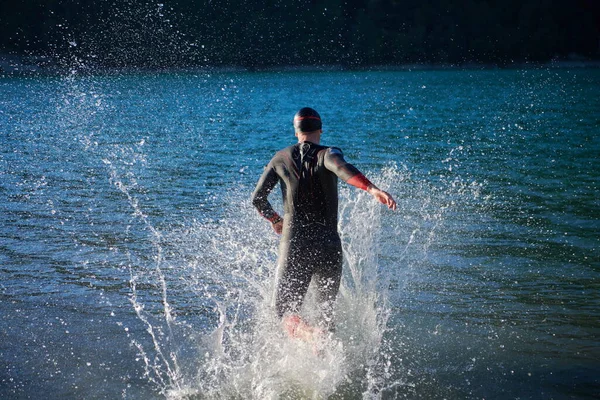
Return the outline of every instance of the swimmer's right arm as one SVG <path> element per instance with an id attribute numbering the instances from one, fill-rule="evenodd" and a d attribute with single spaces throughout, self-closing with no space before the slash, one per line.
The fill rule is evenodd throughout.
<path id="1" fill-rule="evenodd" d="M 397 206 L 396 202 L 392 196 L 388 193 L 380 189 L 366 178 L 362 173 L 359 172 L 346 181 L 348 183 L 356 187 L 366 191 L 373 196 L 376 200 L 385 205 L 390 209 L 395 210 Z"/>
<path id="2" fill-rule="evenodd" d="M 341 150 L 334 148 L 330 148 L 324 159 L 326 168 L 334 172 L 337 176 L 345 181 L 349 184 L 358 188 L 366 191 L 373 196 L 376 200 L 385 205 L 390 209 L 396 210 L 396 202 L 390 194 L 380 189 L 367 178 L 355 167 L 351 164 L 346 162 L 343 157 Z"/>
<path id="3" fill-rule="evenodd" d="M 367 187 L 366 191 L 373 196 L 376 200 L 385 205 L 390 209 L 395 210 L 397 206 L 396 202 L 392 196 L 388 193 L 378 188 L 372 183 Z"/>

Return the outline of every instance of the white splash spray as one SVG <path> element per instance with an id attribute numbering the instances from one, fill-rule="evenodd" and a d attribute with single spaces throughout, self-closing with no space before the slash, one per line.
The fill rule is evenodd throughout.
<path id="1" fill-rule="evenodd" d="M 337 302 L 336 329 L 317 352 L 308 344 L 290 339 L 282 332 L 272 307 L 273 279 L 276 259 L 277 239 L 246 199 L 230 198 L 229 204 L 237 204 L 224 219 L 217 221 L 193 222 L 190 227 L 157 236 L 169 250 L 171 259 L 154 261 L 169 265 L 169 271 L 180 271 L 168 277 L 157 274 L 161 286 L 179 281 L 166 291 L 178 290 L 170 297 L 182 300 L 189 296 L 198 300 L 178 319 L 178 306 L 173 304 L 173 318 L 165 300 L 163 327 L 153 325 L 141 311 L 138 315 L 147 326 L 153 348 L 145 348 L 136 342 L 150 378 L 168 398 L 253 398 L 258 399 L 297 398 L 326 398 L 331 395 L 363 393 L 364 398 L 375 397 L 389 383 L 391 361 L 383 339 L 390 310 L 387 298 L 387 284 L 390 278 L 380 276 L 379 255 L 381 248 L 382 213 L 390 213 L 365 193 L 345 188 L 341 193 L 340 230 L 344 247 L 344 276 Z M 185 341 L 193 350 L 182 359 L 180 352 L 163 350 Z M 310 319 L 314 303 L 314 294 L 309 290 L 303 311 Z M 385 173 L 384 182 L 401 179 L 397 169 L 391 169 Z M 132 302 L 137 312 L 144 309 L 132 284 Z M 194 307 L 201 311 L 198 318 L 189 317 Z M 152 332 L 160 332 L 163 336 L 155 336 Z"/>

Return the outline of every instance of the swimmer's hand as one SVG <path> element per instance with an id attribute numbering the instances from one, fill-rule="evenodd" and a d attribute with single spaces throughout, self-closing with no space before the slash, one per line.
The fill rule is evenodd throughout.
<path id="1" fill-rule="evenodd" d="M 385 205 L 390 209 L 395 210 L 397 206 L 396 202 L 392 196 L 388 193 L 379 189 L 375 185 L 371 184 L 367 189 L 367 192 L 373 196 L 376 200 Z"/>
<path id="2" fill-rule="evenodd" d="M 272 227 L 275 232 L 275 233 L 280 234 L 282 233 L 283 227 L 283 218 L 278 218 L 280 219 L 276 222 L 272 223 Z"/>

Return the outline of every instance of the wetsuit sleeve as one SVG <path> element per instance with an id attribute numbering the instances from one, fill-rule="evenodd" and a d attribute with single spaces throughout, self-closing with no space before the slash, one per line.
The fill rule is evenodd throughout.
<path id="1" fill-rule="evenodd" d="M 280 217 L 274 210 L 268 199 L 269 194 L 278 182 L 279 178 L 271 163 L 268 164 L 257 184 L 252 196 L 252 203 L 262 216 L 271 222 L 276 222 Z"/>
<path id="2" fill-rule="evenodd" d="M 340 149 L 334 147 L 327 149 L 324 158 L 324 164 L 326 168 L 336 174 L 341 179 L 350 184 L 363 190 L 367 189 L 371 183 L 358 169 L 351 164 L 346 162 Z"/>

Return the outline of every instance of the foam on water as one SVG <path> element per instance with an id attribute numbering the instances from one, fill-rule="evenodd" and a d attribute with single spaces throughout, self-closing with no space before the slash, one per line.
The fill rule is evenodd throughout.
<path id="1" fill-rule="evenodd" d="M 402 345 L 401 326 L 387 326 L 393 310 L 389 300 L 389 285 L 400 286 L 425 257 L 447 212 L 457 203 L 464 205 L 464 199 L 478 196 L 481 184 L 464 182 L 452 172 L 459 167 L 458 158 L 465 149 L 461 146 L 450 150 L 441 164 L 440 176 L 427 184 L 412 176 L 416 172 L 393 163 L 381 171 L 366 171 L 381 187 L 396 195 L 400 211 L 393 214 L 364 193 L 341 184 L 340 220 L 339 227 L 344 249 L 344 274 L 336 306 L 336 332 L 321 344 L 317 355 L 312 346 L 286 337 L 274 317 L 273 298 L 278 238 L 249 203 L 252 188 L 244 184 L 223 192 L 219 201 L 226 208 L 218 217 L 184 221 L 183 226 L 175 227 L 168 219 L 158 228 L 141 197 L 145 190 L 137 179 L 148 166 L 144 139 L 98 143 L 92 130 L 75 135 L 85 153 L 100 161 L 114 189 L 122 195 L 121 203 L 130 209 L 126 235 L 136 241 L 145 236 L 150 246 L 121 245 L 126 255 L 132 309 L 145 329 L 143 336 L 131 335 L 131 343 L 136 348 L 147 379 L 160 393 L 171 399 L 200 398 L 253 398 L 257 399 L 298 398 L 376 398 L 398 386 L 409 386 L 400 361 Z M 111 106 L 92 90 L 68 82 L 68 99 L 79 98 L 76 104 L 66 104 L 63 110 L 79 110 L 66 113 L 65 129 L 94 123 L 97 113 L 112 112 Z M 309 290 L 303 311 L 305 319 L 313 320 L 314 294 Z M 278 193 L 271 197 L 281 209 Z M 72 118 L 87 118 L 83 122 Z"/>
<path id="2" fill-rule="evenodd" d="M 132 271 L 132 304 L 152 339 L 152 348 L 145 348 L 136 342 L 150 379 L 170 398 L 198 397 L 203 398 L 277 398 L 282 395 L 300 398 L 326 398 L 345 385 L 350 392 L 377 393 L 388 381 L 389 358 L 382 340 L 389 311 L 385 280 L 379 276 L 378 259 L 382 208 L 363 193 L 342 192 L 344 207 L 340 224 L 345 253 L 344 276 L 337 304 L 337 331 L 322 344 L 321 350 L 317 355 L 311 345 L 287 338 L 274 318 L 272 299 L 276 258 L 277 239 L 248 202 L 249 188 L 228 194 L 228 203 L 232 205 L 225 218 L 218 221 L 193 222 L 186 228 L 161 235 L 150 227 L 156 249 L 154 280 L 163 292 L 162 315 L 157 312 L 149 317 L 144 303 L 137 295 L 138 276 Z M 178 316 L 177 304 L 170 309 L 168 296 L 186 297 L 182 292 L 197 300 L 196 307 L 204 311 L 194 322 L 184 315 Z M 313 316 L 314 296 L 309 292 L 303 313 L 309 321 Z M 170 281 L 174 281 L 173 272 L 180 278 L 177 287 L 167 285 L 162 268 L 169 268 Z M 141 219 L 146 220 L 136 204 L 128 195 L 129 202 Z M 164 262 L 160 256 L 162 252 L 172 254 Z M 183 356 L 179 356 L 185 347 L 192 347 Z"/>
<path id="3" fill-rule="evenodd" d="M 243 186 L 226 194 L 227 211 L 220 220 L 190 221 L 185 227 L 166 232 L 157 231 L 118 177 L 115 169 L 109 168 L 113 184 L 125 194 L 134 214 L 147 228 L 155 253 L 150 262 L 138 264 L 142 257 L 131 256 L 131 302 L 139 319 L 144 323 L 151 345 L 142 345 L 140 340 L 132 339 L 145 366 L 147 379 L 169 398 L 311 398 L 377 398 L 387 389 L 404 384 L 394 348 L 402 347 L 397 327 L 387 327 L 391 309 L 388 299 L 390 281 L 404 278 L 416 264 L 407 256 L 424 257 L 450 203 L 446 196 L 471 188 L 456 181 L 439 198 L 430 195 L 432 188 L 420 188 L 415 192 L 408 170 L 391 165 L 379 174 L 378 184 L 398 195 L 405 212 L 394 213 L 385 209 L 364 192 L 347 187 L 341 188 L 340 231 L 344 247 L 344 273 L 336 308 L 336 332 L 319 345 L 321 350 L 316 354 L 313 346 L 287 337 L 274 317 L 273 300 L 277 238 L 252 207 L 248 198 L 251 188 Z M 309 321 L 313 318 L 314 296 L 310 290 L 302 313 Z M 154 289 L 155 296 L 144 299 L 138 288 L 141 282 Z"/>
<path id="4" fill-rule="evenodd" d="M 378 185 L 396 195 L 401 212 L 390 212 L 363 192 L 342 184 L 339 229 L 344 247 L 344 272 L 336 307 L 336 332 L 319 345 L 320 351 L 315 353 L 313 346 L 287 337 L 274 317 L 273 297 L 278 238 L 249 203 L 252 188 L 244 185 L 223 192 L 220 201 L 226 209 L 219 218 L 185 221 L 182 227 L 173 227 L 168 221 L 158 229 L 139 198 L 144 189 L 138 184 L 137 171 L 147 166 L 143 140 L 128 144 L 96 145 L 90 135 L 81 135 L 79 140 L 85 152 L 100 159 L 113 187 L 122 194 L 122 201 L 130 210 L 129 229 L 133 238 L 146 237 L 150 248 L 125 245 L 129 275 L 130 301 L 136 316 L 145 328 L 144 337 L 130 337 L 145 371 L 145 378 L 161 393 L 171 399 L 200 398 L 254 398 L 258 399 L 295 398 L 379 398 L 385 391 L 405 384 L 397 348 L 403 348 L 398 326 L 388 327 L 392 308 L 389 301 L 389 287 L 394 280 L 396 287 L 427 254 L 428 249 L 444 219 L 444 215 L 459 197 L 477 197 L 480 185 L 442 176 L 438 185 L 417 181 L 407 167 L 391 164 L 382 171 L 365 171 L 376 178 Z M 309 290 L 302 314 L 310 321 L 314 316 L 314 294 Z M 456 166 L 451 157 L 464 150 L 460 147 L 452 150 L 444 163 L 449 163 L 446 173 Z M 277 207 L 282 207 L 275 192 L 272 197 Z"/>

